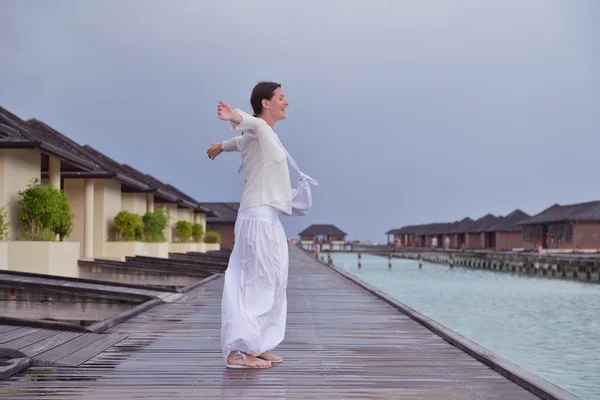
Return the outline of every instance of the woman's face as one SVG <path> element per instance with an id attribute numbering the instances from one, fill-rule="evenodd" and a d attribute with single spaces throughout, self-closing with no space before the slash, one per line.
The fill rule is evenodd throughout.
<path id="1" fill-rule="evenodd" d="M 263 105 L 276 120 L 281 120 L 286 118 L 286 109 L 289 104 L 288 100 L 286 98 L 282 88 L 277 88 L 274 93 L 273 97 L 269 100 L 265 100 L 268 104 Z"/>

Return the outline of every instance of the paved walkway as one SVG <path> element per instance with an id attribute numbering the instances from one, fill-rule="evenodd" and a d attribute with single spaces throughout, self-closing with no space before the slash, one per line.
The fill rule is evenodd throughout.
<path id="1" fill-rule="evenodd" d="M 533 395 L 450 344 L 362 288 L 297 249 L 292 248 L 288 294 L 288 323 L 286 339 L 277 351 L 285 358 L 285 363 L 266 370 L 226 370 L 220 351 L 220 299 L 223 280 L 219 278 L 186 294 L 173 303 L 160 305 L 126 322 L 112 328 L 107 332 L 127 334 L 127 338 L 78 367 L 34 368 L 0 383 L 0 398 L 7 400 L 37 398 L 52 400 L 79 399 L 382 399 L 461 399 L 538 399 Z"/>

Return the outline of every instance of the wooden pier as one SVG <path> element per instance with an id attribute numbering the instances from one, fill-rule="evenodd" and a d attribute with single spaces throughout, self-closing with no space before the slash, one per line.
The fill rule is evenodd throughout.
<path id="1" fill-rule="evenodd" d="M 101 336 L 112 335 L 116 342 L 76 367 L 70 366 L 32 367 L 0 382 L 0 396 L 3 400 L 43 398 L 48 400 L 79 399 L 388 399 L 445 399 L 577 399 L 568 393 L 485 351 L 419 315 L 370 288 L 363 287 L 334 267 L 322 264 L 300 249 L 291 248 L 288 293 L 288 322 L 286 338 L 276 352 L 284 357 L 284 363 L 265 370 L 232 370 L 226 369 L 220 348 L 220 303 L 223 281 L 221 276 L 185 293 L 175 301 L 161 304 L 107 330 Z"/>

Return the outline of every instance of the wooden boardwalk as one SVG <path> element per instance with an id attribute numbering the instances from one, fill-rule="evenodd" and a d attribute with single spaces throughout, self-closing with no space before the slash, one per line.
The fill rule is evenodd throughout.
<path id="1" fill-rule="evenodd" d="M 285 358 L 284 363 L 267 370 L 230 370 L 225 368 L 220 349 L 220 299 L 223 280 L 219 278 L 185 294 L 176 301 L 160 305 L 109 329 L 106 333 L 127 335 L 127 337 L 76 368 L 31 368 L 0 383 L 0 398 L 4 400 L 42 397 L 47 400 L 82 399 L 272 399 L 461 399 L 537 399 L 534 395 L 452 345 L 382 300 L 297 249 L 292 247 L 288 291 L 288 322 L 286 338 L 276 352 Z"/>
<path id="2" fill-rule="evenodd" d="M 31 360 L 31 365 L 38 366 L 77 366 L 86 361 L 124 339 L 126 335 L 114 333 L 108 334 L 99 334 L 88 332 L 63 331 L 52 329 L 44 329 L 6 325 L 0 325 L 0 348 L 16 350 L 20 352 Z"/>

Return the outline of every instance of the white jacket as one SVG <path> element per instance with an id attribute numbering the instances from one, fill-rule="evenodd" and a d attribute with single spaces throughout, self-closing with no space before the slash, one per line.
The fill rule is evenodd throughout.
<path id="1" fill-rule="evenodd" d="M 236 108 L 242 117 L 242 121 L 238 126 L 231 121 L 231 130 L 245 133 L 223 142 L 222 147 L 224 151 L 241 151 L 245 182 L 244 188 L 240 203 L 240 211 L 258 205 L 269 205 L 290 216 L 292 209 L 291 185 L 286 153 L 280 144 L 273 129 L 262 119 L 254 117 Z"/>

